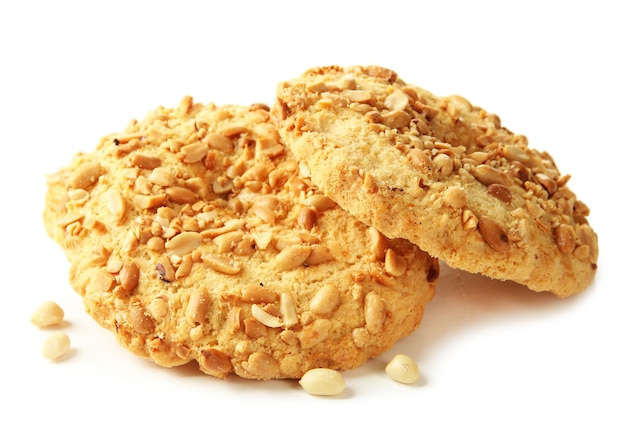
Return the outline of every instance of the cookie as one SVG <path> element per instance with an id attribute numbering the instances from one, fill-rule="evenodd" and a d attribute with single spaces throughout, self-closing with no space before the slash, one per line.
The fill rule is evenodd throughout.
<path id="1" fill-rule="evenodd" d="M 561 175 L 550 154 L 530 148 L 526 136 L 513 133 L 501 125 L 499 117 L 458 96 L 439 97 L 417 86 L 406 83 L 392 70 L 374 66 L 339 67 L 331 66 L 310 69 L 297 78 L 279 84 L 273 114 L 283 138 L 293 152 L 310 170 L 312 180 L 322 191 L 350 213 L 390 238 L 405 238 L 453 267 L 499 279 L 516 281 L 535 291 L 549 291 L 563 298 L 583 290 L 590 284 L 596 271 L 598 252 L 598 237 L 588 223 L 589 208 L 567 187 L 568 175 Z"/>
<path id="2" fill-rule="evenodd" d="M 139 121 L 131 121 L 125 131 L 105 136 L 92 153 L 78 153 L 68 166 L 49 176 L 44 220 L 47 231 L 64 249 L 70 262 L 70 284 L 83 298 L 86 311 L 101 325 L 111 331 L 125 348 L 168 368 L 196 360 L 201 371 L 221 379 L 233 374 L 250 379 L 299 378 L 310 369 L 321 367 L 343 370 L 355 368 L 390 348 L 397 340 L 410 334 L 420 324 L 425 306 L 433 298 L 439 263 L 407 240 L 385 238 L 380 232 L 355 219 L 316 189 L 304 168 L 282 144 L 266 105 L 238 106 L 195 103 L 187 96 L 176 109 L 158 108 Z"/>

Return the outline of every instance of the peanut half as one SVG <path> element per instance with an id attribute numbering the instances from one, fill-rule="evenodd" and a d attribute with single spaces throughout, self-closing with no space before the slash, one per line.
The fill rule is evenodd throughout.
<path id="1" fill-rule="evenodd" d="M 413 384 L 419 379 L 419 368 L 416 362 L 406 355 L 402 354 L 398 354 L 386 365 L 385 370 L 388 376 L 399 383 L 409 384 Z"/>
<path id="2" fill-rule="evenodd" d="M 303 375 L 299 382 L 299 383 L 308 394 L 323 396 L 333 396 L 341 394 L 345 389 L 345 380 L 341 374 L 336 370 L 325 368 L 316 368 L 308 371 Z"/>
<path id="3" fill-rule="evenodd" d="M 42 348 L 42 355 L 46 358 L 51 360 L 55 360 L 60 358 L 65 355 L 69 351 L 70 347 L 70 340 L 69 336 L 65 333 L 61 332 L 56 332 L 49 335 L 45 341 Z"/>
<path id="4" fill-rule="evenodd" d="M 37 327 L 42 328 L 52 326 L 61 323 L 64 317 L 64 312 L 62 308 L 56 303 L 52 301 L 45 301 L 35 310 L 31 317 L 31 323 Z"/>

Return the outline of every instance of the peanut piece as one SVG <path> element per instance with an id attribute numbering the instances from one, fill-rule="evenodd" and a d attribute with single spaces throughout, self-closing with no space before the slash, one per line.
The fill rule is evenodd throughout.
<path id="1" fill-rule="evenodd" d="M 481 183 L 486 186 L 493 184 L 498 184 L 506 186 L 510 185 L 510 182 L 506 174 L 500 170 L 485 164 L 481 164 L 476 167 L 473 174 L 476 179 Z"/>
<path id="2" fill-rule="evenodd" d="M 382 261 L 385 257 L 385 253 L 387 249 L 388 245 L 387 239 L 374 227 L 368 227 L 368 232 L 370 239 L 370 251 L 375 261 Z"/>
<path id="3" fill-rule="evenodd" d="M 508 237 L 504 231 L 492 220 L 486 217 L 478 219 L 478 229 L 485 242 L 494 250 L 500 252 L 506 252 L 509 248 L 509 244 Z"/>
<path id="4" fill-rule="evenodd" d="M 382 116 L 382 123 L 386 126 L 392 129 L 397 129 L 403 127 L 408 126 L 412 118 L 410 114 L 402 110 L 395 110 L 387 113 Z"/>
<path id="5" fill-rule="evenodd" d="M 137 287 L 139 279 L 140 272 L 139 268 L 137 264 L 133 262 L 123 265 L 120 271 L 118 280 L 124 290 L 131 292 Z"/>
<path id="6" fill-rule="evenodd" d="M 200 142 L 196 142 L 184 146 L 180 149 L 183 155 L 183 162 L 189 164 L 199 162 L 207 155 L 209 149 L 208 146 Z"/>
<path id="7" fill-rule="evenodd" d="M 419 368 L 416 362 L 412 360 L 408 355 L 398 354 L 386 365 L 385 370 L 388 376 L 399 383 L 409 384 L 413 384 L 419 379 Z"/>
<path id="8" fill-rule="evenodd" d="M 158 167 L 153 170 L 148 179 L 151 183 L 161 186 L 166 187 L 170 186 L 174 184 L 175 177 L 173 173 L 171 172 L 169 168 Z"/>
<path id="9" fill-rule="evenodd" d="M 297 245 L 293 245 L 282 250 L 275 256 L 275 266 L 278 271 L 286 271 L 295 268 L 304 263 L 311 253 L 312 248 L 311 246 Z"/>
<path id="10" fill-rule="evenodd" d="M 283 322 L 286 328 L 293 326 L 298 323 L 297 312 L 292 297 L 286 293 L 282 293 L 280 296 L 280 312 L 282 316 Z"/>
<path id="11" fill-rule="evenodd" d="M 451 186 L 444 191 L 443 196 L 443 202 L 455 209 L 460 209 L 464 207 L 467 203 L 467 198 L 465 190 L 459 186 Z"/>
<path id="12" fill-rule="evenodd" d="M 114 217 L 117 222 L 121 222 L 126 213 L 126 202 L 119 190 L 115 189 L 109 189 L 106 194 L 107 204 L 108 209 Z"/>
<path id="13" fill-rule="evenodd" d="M 386 97 L 384 101 L 384 106 L 389 109 L 393 110 L 398 111 L 404 110 L 409 104 L 409 98 L 407 94 L 400 89 L 396 89 L 396 90 Z"/>
<path id="14" fill-rule="evenodd" d="M 204 323 L 209 310 L 210 302 L 210 297 L 206 287 L 201 287 L 201 288 L 193 292 L 189 299 L 186 309 L 185 314 L 187 321 L 190 325 L 196 325 Z"/>
<path id="15" fill-rule="evenodd" d="M 506 145 L 503 149 L 503 154 L 506 158 L 510 160 L 517 161 L 523 164 L 529 164 L 531 161 L 531 156 L 525 151 L 521 148 L 517 146 L 513 145 Z"/>
<path id="16" fill-rule="evenodd" d="M 252 304 L 251 309 L 252 316 L 258 321 L 267 327 L 274 328 L 283 326 L 282 320 L 278 317 L 274 316 L 270 314 L 264 310 L 257 304 Z"/>
<path id="17" fill-rule="evenodd" d="M 406 260 L 402 257 L 397 255 L 394 250 L 388 248 L 385 254 L 384 264 L 385 272 L 390 275 L 398 277 L 403 275 L 406 272 L 407 264 Z"/>
<path id="18" fill-rule="evenodd" d="M 304 264 L 310 266 L 314 266 L 320 264 L 326 263 L 334 260 L 334 258 L 330 251 L 328 247 L 319 245 L 321 246 L 316 246 L 312 248 L 311 253 L 305 261 Z"/>
<path id="19" fill-rule="evenodd" d="M 269 379 L 277 377 L 280 373 L 279 363 L 270 355 L 264 352 L 257 351 L 253 353 L 249 356 L 247 361 L 242 363 L 242 367 L 248 372 L 258 379 Z"/>
<path id="20" fill-rule="evenodd" d="M 306 372 L 299 381 L 299 383 L 308 394 L 323 396 L 333 396 L 341 394 L 345 389 L 345 379 L 338 371 L 326 368 L 315 368 Z"/>
<path id="21" fill-rule="evenodd" d="M 508 204 L 512 201 L 512 194 L 510 190 L 507 186 L 501 184 L 495 183 L 487 186 L 487 192 L 501 201 Z"/>
<path id="22" fill-rule="evenodd" d="M 317 219 L 317 210 L 307 207 L 303 207 L 300 212 L 298 218 L 298 224 L 305 228 L 305 229 L 310 230 L 315 226 Z"/>
<path id="23" fill-rule="evenodd" d="M 98 179 L 102 172 L 101 165 L 97 162 L 87 162 L 78 166 L 71 175 L 67 181 L 70 188 L 88 190 Z"/>
<path id="24" fill-rule="evenodd" d="M 166 187 L 165 192 L 169 200 L 177 204 L 182 204 L 193 203 L 195 200 L 195 193 L 189 189 L 183 187 L 177 186 Z"/>
<path id="25" fill-rule="evenodd" d="M 42 348 L 42 355 L 46 358 L 52 360 L 58 359 L 67 354 L 70 349 L 71 344 L 69 336 L 65 333 L 61 332 L 56 332 L 49 335 L 45 341 Z"/>
<path id="26" fill-rule="evenodd" d="M 310 206 L 315 208 L 318 212 L 322 212 L 331 208 L 335 206 L 335 202 L 331 199 L 322 194 L 315 194 L 306 198 L 303 202 L 304 205 Z"/>
<path id="27" fill-rule="evenodd" d="M 325 341 L 328 337 L 332 322 L 326 319 L 318 319 L 303 328 L 299 335 L 300 344 L 303 349 L 308 349 Z"/>
<path id="28" fill-rule="evenodd" d="M 231 153 L 234 148 L 233 142 L 230 138 L 223 134 L 219 133 L 213 133 L 208 133 L 204 139 L 211 148 L 219 150 L 226 153 Z"/>
<path id="29" fill-rule="evenodd" d="M 336 286 L 331 284 L 328 284 L 319 289 L 311 301 L 310 305 L 310 309 L 313 314 L 323 317 L 331 315 L 340 304 L 340 293 Z"/>
<path id="30" fill-rule="evenodd" d="M 558 250 L 564 254 L 569 254 L 573 252 L 576 247 L 576 234 L 574 228 L 570 225 L 566 225 L 562 224 L 555 228 L 554 235 L 555 240 L 557 244 Z"/>
<path id="31" fill-rule="evenodd" d="M 134 202 L 139 208 L 144 209 L 150 209 L 161 206 L 166 203 L 167 195 L 165 194 L 149 195 L 139 194 L 134 197 Z"/>
<path id="32" fill-rule="evenodd" d="M 364 308 L 366 329 L 372 334 L 376 334 L 382 332 L 386 316 L 386 303 L 381 297 L 374 292 L 369 292 L 365 297 Z"/>
<path id="33" fill-rule="evenodd" d="M 199 364 L 202 371 L 208 374 L 216 377 L 222 379 L 226 378 L 227 376 L 233 369 L 232 363 L 229 355 L 222 351 L 214 348 L 209 348 L 201 351 L 201 357 L 199 360 Z"/>
<path id="34" fill-rule="evenodd" d="M 35 310 L 31 317 L 31 323 L 37 327 L 42 328 L 60 324 L 64 317 L 64 312 L 62 308 L 56 303 L 52 301 L 45 301 Z"/>
<path id="35" fill-rule="evenodd" d="M 212 254 L 202 255 L 202 261 L 208 266 L 212 269 L 220 273 L 231 275 L 237 274 L 241 271 L 242 267 L 234 261 L 226 256 Z"/>
<path id="36" fill-rule="evenodd" d="M 262 286 L 257 284 L 250 284 L 244 286 L 241 293 L 241 297 L 242 301 L 252 303 L 271 303 L 277 301 L 279 296 L 275 291 L 267 287 Z"/>
<path id="37" fill-rule="evenodd" d="M 134 153 L 130 159 L 130 163 L 132 166 L 144 169 L 153 169 L 159 167 L 161 163 L 161 159 L 156 156 L 148 155 L 140 153 Z"/>
<path id="38" fill-rule="evenodd" d="M 153 331 L 154 327 L 154 323 L 151 317 L 144 308 L 138 305 L 134 305 L 130 307 L 128 316 L 128 320 L 131 326 L 135 331 L 141 335 L 147 334 Z"/>
<path id="39" fill-rule="evenodd" d="M 165 248 L 172 254 L 179 256 L 183 256 L 188 253 L 194 250 L 201 244 L 202 240 L 202 234 L 195 232 L 190 231 L 186 232 L 183 232 L 175 236 L 165 243 Z"/>
<path id="40" fill-rule="evenodd" d="M 373 97 L 371 91 L 361 90 L 346 90 L 344 93 L 345 98 L 352 102 L 363 103 L 370 101 Z"/>
<path id="41" fill-rule="evenodd" d="M 409 161 L 413 167 L 423 172 L 430 172 L 432 169 L 432 161 L 429 154 L 422 150 L 413 148 L 407 154 Z"/>
<path id="42" fill-rule="evenodd" d="M 453 173 L 454 169 L 454 161 L 451 157 L 443 153 L 439 153 L 441 154 L 436 155 L 432 160 L 434 171 L 439 173 L 444 176 L 449 176 Z"/>

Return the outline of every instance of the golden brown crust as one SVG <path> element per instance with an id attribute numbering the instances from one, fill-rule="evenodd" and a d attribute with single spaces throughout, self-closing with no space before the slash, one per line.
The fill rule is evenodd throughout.
<path id="1" fill-rule="evenodd" d="M 424 307 L 432 298 L 438 271 L 437 261 L 406 240 L 388 240 L 347 213 L 317 191 L 290 152 L 286 150 L 270 120 L 269 107 L 256 104 L 250 107 L 201 105 L 186 97 L 176 109 L 158 108 L 143 120 L 131 122 L 125 131 L 104 137 L 93 152 L 76 155 L 69 165 L 50 177 L 44 221 L 49 234 L 64 248 L 71 263 L 70 283 L 83 298 L 87 311 L 99 324 L 112 331 L 126 348 L 163 366 L 176 366 L 196 359 L 202 372 L 221 378 L 231 373 L 252 379 L 298 378 L 311 368 L 351 369 L 386 350 L 420 324 Z"/>
<path id="2" fill-rule="evenodd" d="M 563 298 L 589 286 L 595 273 L 598 254 L 597 236 L 586 220 L 589 210 L 566 185 L 569 176 L 561 175 L 550 155 L 530 148 L 525 136 L 515 134 L 501 126 L 499 118 L 458 96 L 438 97 L 419 87 L 405 83 L 391 70 L 374 66 L 345 68 L 328 66 L 308 70 L 299 78 L 279 84 L 276 103 L 273 110 L 281 134 L 294 154 L 310 168 L 312 180 L 321 190 L 354 216 L 378 229 L 390 238 L 406 238 L 451 266 L 473 272 L 480 272 L 493 278 L 514 280 L 536 291 L 550 291 Z"/>

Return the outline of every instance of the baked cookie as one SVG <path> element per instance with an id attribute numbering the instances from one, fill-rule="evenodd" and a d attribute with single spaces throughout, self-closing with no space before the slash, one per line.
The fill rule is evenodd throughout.
<path id="1" fill-rule="evenodd" d="M 438 97 L 423 89 L 403 82 L 394 71 L 376 66 L 345 68 L 330 66 L 310 69 L 296 79 L 279 84 L 273 112 L 283 138 L 296 157 L 310 169 L 312 182 L 350 213 L 390 238 L 405 238 L 453 267 L 499 279 L 513 280 L 537 291 L 549 291 L 562 297 L 581 291 L 590 283 L 595 273 L 598 254 L 597 236 L 587 222 L 589 210 L 566 185 L 570 176 L 561 174 L 550 155 L 530 148 L 525 136 L 513 133 L 502 126 L 498 117 L 472 104 L 460 96 Z"/>
<path id="2" fill-rule="evenodd" d="M 50 176 L 44 220 L 48 232 L 68 253 L 71 286 L 83 297 L 86 311 L 130 350 L 168 368 L 196 360 L 201 371 L 221 379 L 232 373 L 250 379 L 299 378 L 311 368 L 324 367 L 342 370 L 354 368 L 386 350 L 420 324 L 425 305 L 433 298 L 439 263 L 407 240 L 389 240 L 344 211 L 312 185 L 306 172 L 284 146 L 270 118 L 269 106 L 222 106 L 198 104 L 186 96 L 176 109 L 158 108 L 142 121 L 132 121 L 125 131 L 104 137 L 93 152 L 77 154 L 67 167 Z"/>

